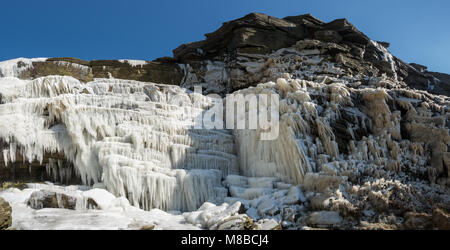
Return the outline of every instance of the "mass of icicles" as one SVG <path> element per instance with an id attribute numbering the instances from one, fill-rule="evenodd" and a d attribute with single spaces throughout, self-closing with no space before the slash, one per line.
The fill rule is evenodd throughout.
<path id="1" fill-rule="evenodd" d="M 119 196 L 126 196 L 132 204 L 146 209 L 155 208 L 186 211 L 195 209 L 208 200 L 220 199 L 226 196 L 227 192 L 221 185 L 221 180 L 229 174 L 237 174 L 239 170 L 231 133 L 224 130 L 196 130 L 191 128 L 195 120 L 211 103 L 208 99 L 175 86 L 169 86 L 123 80 L 97 80 L 84 85 L 72 77 L 58 76 L 50 76 L 31 80 L 21 80 L 9 77 L 0 79 L 0 91 L 2 103 L 0 107 L 0 138 L 9 146 L 3 150 L 3 162 L 7 165 L 19 158 L 30 163 L 37 160 L 41 164 L 53 154 L 62 154 L 67 162 L 74 166 L 75 172 L 85 184 L 91 185 L 98 182 L 103 182 L 107 189 Z M 62 161 L 49 160 L 47 167 L 49 173 L 60 179 L 70 179 L 71 170 L 64 170 Z M 203 102 L 194 105 L 193 98 L 200 98 Z"/>
<path id="2" fill-rule="evenodd" d="M 320 106 L 313 102 L 309 94 L 314 87 L 330 88 L 332 97 L 342 102 L 351 103 L 348 99 L 349 95 L 345 88 L 334 85 L 327 86 L 304 80 L 295 80 L 285 73 L 282 78 L 278 78 L 276 83 L 271 82 L 257 85 L 256 87 L 239 91 L 239 93 L 270 94 L 276 94 L 280 95 L 279 110 L 280 121 L 279 126 L 279 135 L 276 140 L 268 141 L 260 141 L 261 130 L 235 130 L 241 171 L 245 176 L 270 177 L 275 177 L 282 181 L 293 184 L 302 184 L 307 173 L 316 171 L 316 159 L 319 154 L 327 154 L 332 159 L 339 159 L 339 151 L 336 140 L 329 123 L 336 119 L 336 108 L 331 106 L 332 112 L 323 111 Z M 321 110 L 322 116 L 319 116 L 317 108 Z M 316 130 L 316 137 L 312 134 Z"/>

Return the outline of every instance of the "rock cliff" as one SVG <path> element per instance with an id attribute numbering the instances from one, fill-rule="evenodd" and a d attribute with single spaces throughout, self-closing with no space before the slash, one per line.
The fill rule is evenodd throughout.
<path id="1" fill-rule="evenodd" d="M 3 150 L 0 167 L 1 179 L 38 179 L 49 178 L 66 183 L 80 181 L 86 185 L 101 184 L 114 195 L 126 197 L 132 205 L 148 210 L 154 208 L 195 212 L 186 215 L 186 220 L 210 229 L 231 227 L 246 228 L 255 221 L 255 229 L 266 223 L 269 218 L 275 221 L 275 228 L 330 228 L 359 229 L 448 228 L 450 196 L 450 134 L 450 76 L 442 73 L 429 72 L 425 66 L 404 62 L 390 53 L 388 43 L 373 41 L 344 18 L 326 23 L 310 15 L 291 16 L 281 19 L 254 12 L 242 18 L 224 23 L 216 32 L 206 34 L 206 40 L 182 45 L 173 51 L 173 57 L 160 58 L 153 61 L 119 60 L 97 60 L 89 62 L 71 58 L 57 58 L 17 59 L 0 63 L 0 135 Z M 224 129 L 220 130 L 188 129 L 184 126 L 211 107 L 213 100 L 205 95 L 213 93 L 223 97 L 229 94 L 276 94 L 279 98 L 279 136 L 275 141 L 259 141 L 263 129 Z M 227 215 L 234 219 L 204 220 L 213 206 L 210 202 L 243 205 Z M 197 85 L 204 87 L 202 94 L 193 92 Z M 201 98 L 200 107 L 193 104 L 195 98 Z M 227 211 L 225 207 L 213 211 Z"/>

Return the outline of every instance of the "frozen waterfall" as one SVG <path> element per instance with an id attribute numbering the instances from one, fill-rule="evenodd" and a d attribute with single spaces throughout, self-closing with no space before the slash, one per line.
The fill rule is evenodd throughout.
<path id="1" fill-rule="evenodd" d="M 125 80 L 97 79 L 84 85 L 74 78 L 65 76 L 49 76 L 32 80 L 22 80 L 12 77 L 0 78 L 0 92 L 1 96 L 0 115 L 0 138 L 9 146 L 3 150 L 2 159 L 7 166 L 19 159 L 29 163 L 37 161 L 41 164 L 46 164 L 48 171 L 64 180 L 70 172 L 66 169 L 73 165 L 75 172 L 85 184 L 103 183 L 109 191 L 118 196 L 126 196 L 132 204 L 146 209 L 155 208 L 186 211 L 196 209 L 207 200 L 220 200 L 227 196 L 227 191 L 221 184 L 222 178 L 239 172 L 232 132 L 224 130 L 199 130 L 191 129 L 196 117 L 212 104 L 208 98 L 175 86 L 163 85 Z M 194 98 L 201 99 L 200 105 L 194 105 Z M 52 155 L 62 155 L 64 159 L 53 159 Z M 44 162 L 46 158 L 51 158 L 48 162 Z"/>

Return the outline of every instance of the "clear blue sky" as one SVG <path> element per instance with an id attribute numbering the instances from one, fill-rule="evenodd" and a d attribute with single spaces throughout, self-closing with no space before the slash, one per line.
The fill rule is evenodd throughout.
<path id="1" fill-rule="evenodd" d="M 164 56 L 172 56 L 172 49 L 183 43 L 202 40 L 204 34 L 216 30 L 223 22 L 241 17 L 250 12 L 260 12 L 281 18 L 286 16 L 310 13 L 326 22 L 345 17 L 371 38 L 390 42 L 392 53 L 407 62 L 415 62 L 429 66 L 430 70 L 450 73 L 450 1 L 444 0 L 379 0 L 375 1 L 357 0 L 317 0 L 313 1 L 291 0 L 163 0 L 159 1 L 141 0 L 26 0 L 19 1 L 5 0 L 0 3 L 0 61 L 18 57 L 75 57 L 88 60 L 95 59 L 139 59 L 150 60 Z"/>

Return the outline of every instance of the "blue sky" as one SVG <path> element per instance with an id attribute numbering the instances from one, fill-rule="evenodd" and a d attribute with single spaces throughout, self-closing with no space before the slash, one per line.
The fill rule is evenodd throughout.
<path id="1" fill-rule="evenodd" d="M 216 30 L 224 22 L 241 17 L 250 12 L 260 12 L 281 18 L 286 16 L 310 13 L 326 22 L 345 17 L 372 39 L 386 41 L 391 43 L 390 49 L 392 53 L 407 62 L 415 62 L 429 66 L 430 70 L 450 73 L 450 1 L 444 0 L 419 1 L 415 0 L 379 0 L 375 1 L 355 0 L 317 0 L 313 1 L 291 0 L 167 0 L 163 1 L 125 0 L 78 0 L 74 1 L 62 0 L 33 0 L 11 1 L 4 0 L 0 4 L 0 61 L 18 57 L 75 57 L 88 60 L 97 59 L 137 59 L 150 60 L 164 56 L 172 56 L 172 50 L 183 43 L 202 40 L 204 34 Z"/>

